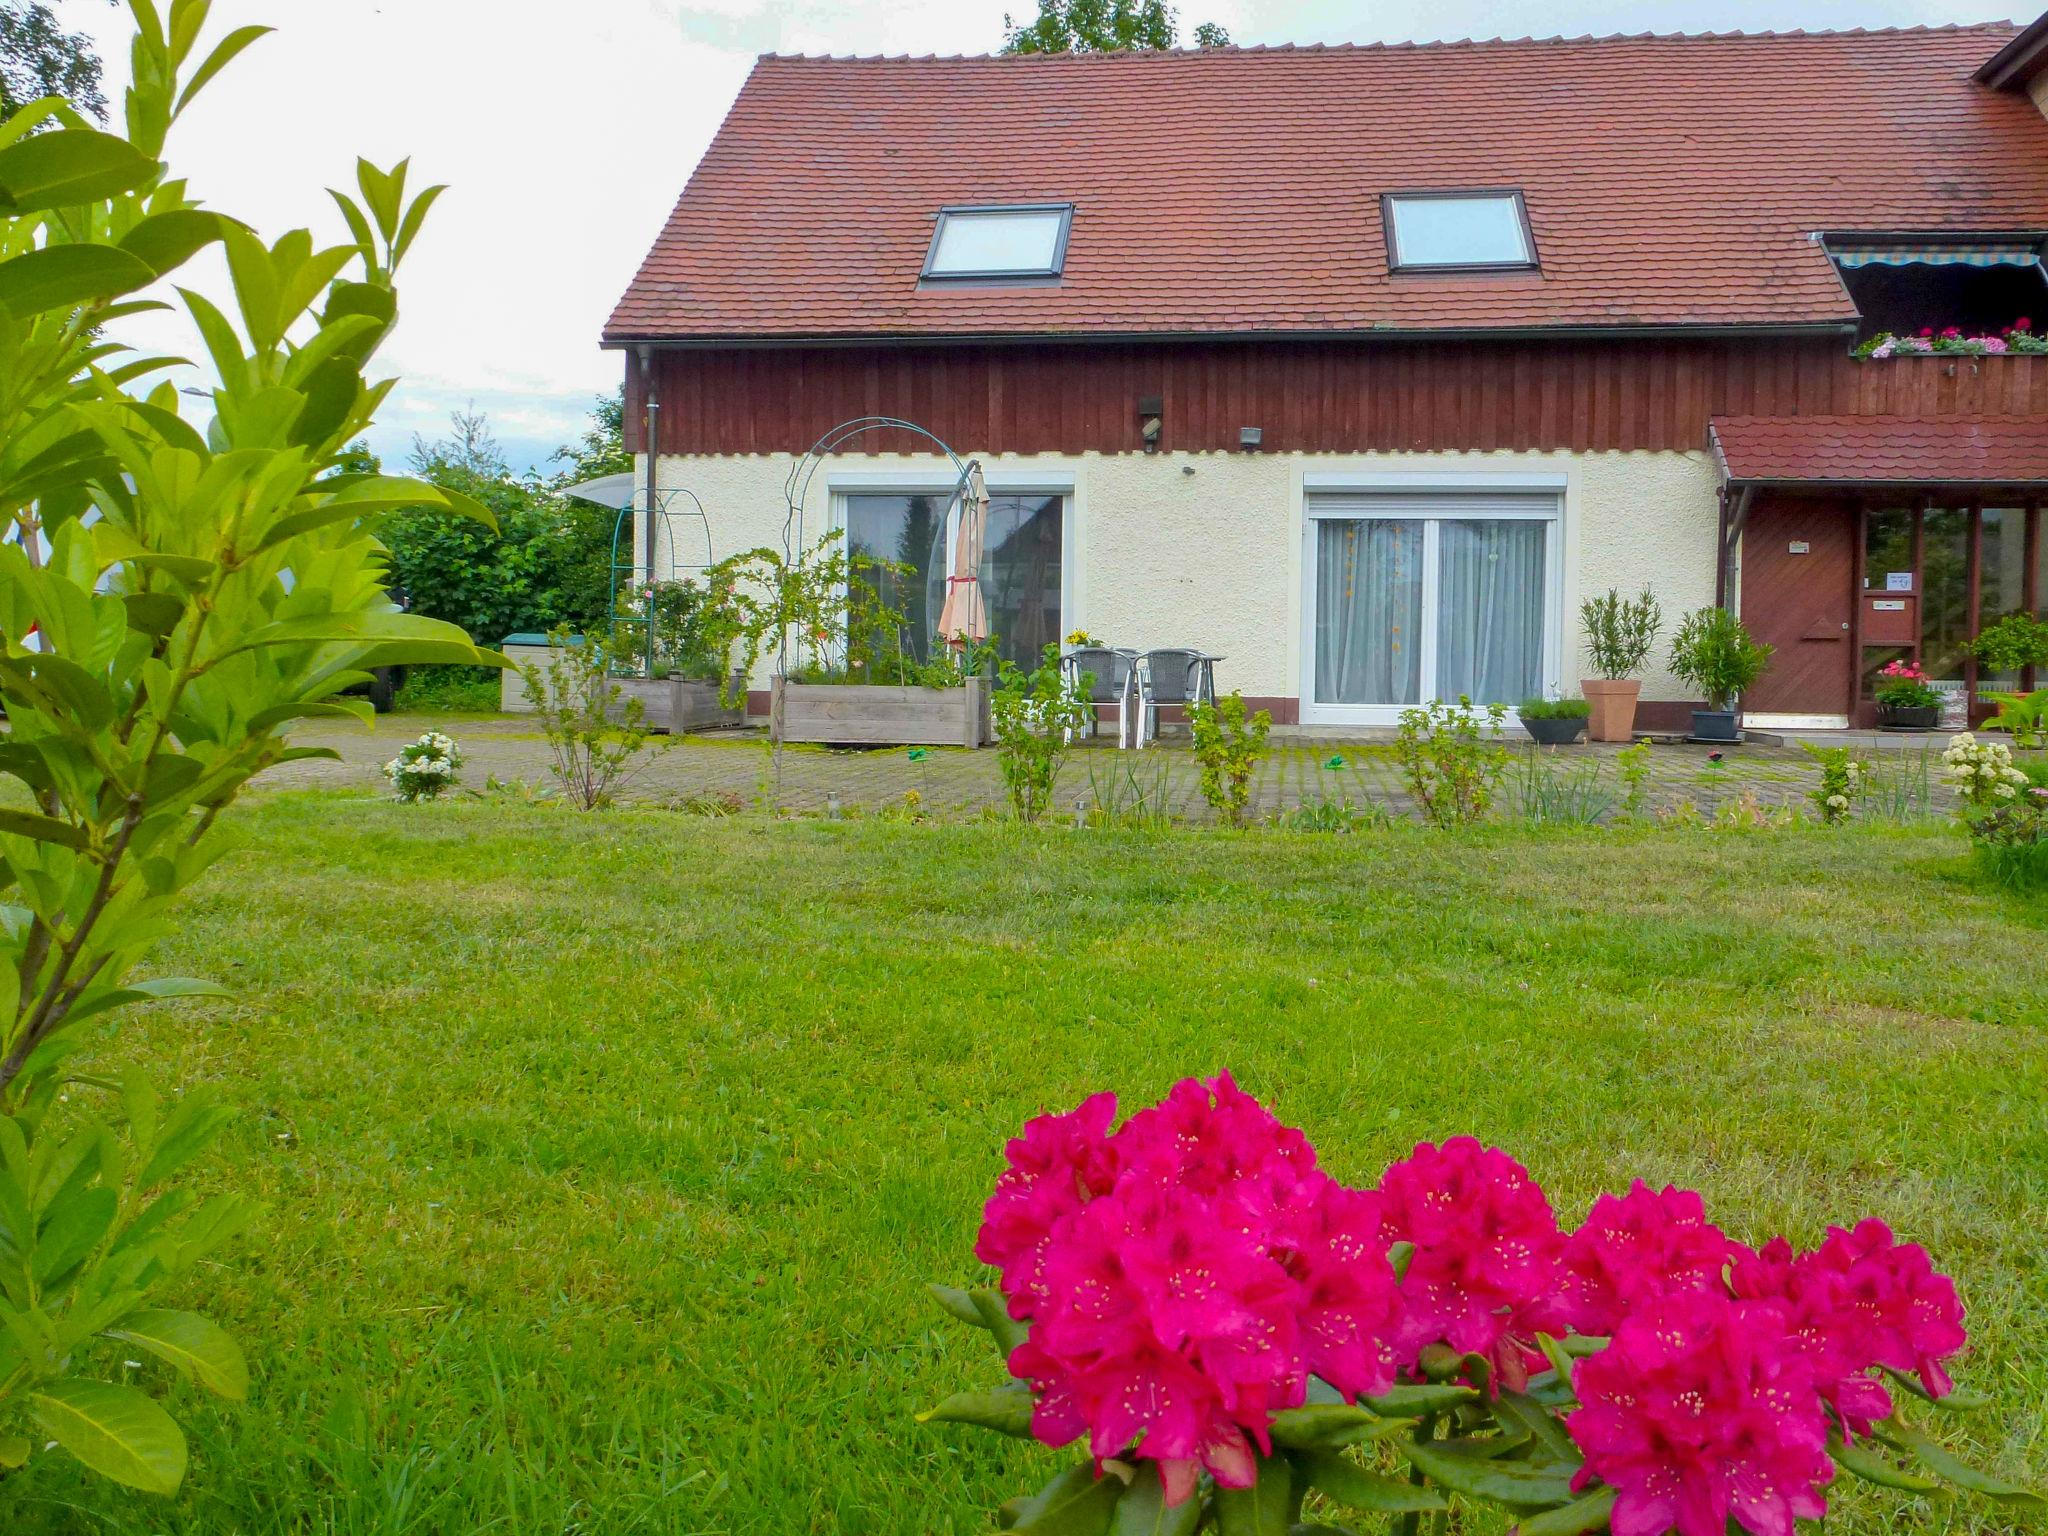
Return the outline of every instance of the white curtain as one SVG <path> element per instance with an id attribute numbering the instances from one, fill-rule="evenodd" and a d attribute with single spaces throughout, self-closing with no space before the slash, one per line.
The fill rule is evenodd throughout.
<path id="1" fill-rule="evenodd" d="M 1436 695 L 1448 701 L 1468 695 L 1475 704 L 1501 703 L 1512 705 L 1543 694 L 1543 626 L 1547 524 L 1535 520 L 1451 520 L 1439 522 Z"/>
<path id="2" fill-rule="evenodd" d="M 1412 704 L 1419 701 L 1424 523 L 1416 520 L 1325 519 L 1318 521 L 1315 695 L 1317 702 L 1331 704 Z"/>

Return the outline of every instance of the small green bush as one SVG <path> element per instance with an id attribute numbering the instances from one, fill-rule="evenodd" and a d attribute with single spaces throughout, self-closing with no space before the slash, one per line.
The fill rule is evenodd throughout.
<path id="1" fill-rule="evenodd" d="M 1263 709 L 1248 717 L 1245 701 L 1238 691 L 1220 700 L 1192 703 L 1187 710 L 1196 761 L 1200 765 L 1202 794 L 1219 816 L 1233 826 L 1241 825 L 1249 799 L 1251 781 L 1258 763 L 1263 759 L 1272 721 L 1270 712 Z"/>
<path id="2" fill-rule="evenodd" d="M 1582 698 L 1568 698 L 1552 700 L 1536 698 L 1523 701 L 1518 708 L 1518 715 L 1525 720 L 1572 719 L 1584 719 L 1590 715 L 1590 703 Z"/>
<path id="3" fill-rule="evenodd" d="M 1700 689 L 1712 710 L 1725 711 L 1764 673 L 1774 652 L 1773 646 L 1754 641 L 1741 621 L 1726 609 L 1708 606 L 1687 616 L 1674 639 L 1669 666 L 1674 675 Z"/>
<path id="4" fill-rule="evenodd" d="M 492 713 L 501 709 L 501 672 L 495 668 L 446 665 L 409 668 L 393 699 L 394 710 L 409 713 Z"/>
<path id="5" fill-rule="evenodd" d="M 1625 680 L 1640 672 L 1648 660 L 1662 625 L 1661 608 L 1653 592 L 1647 586 L 1636 600 L 1624 600 L 1616 589 L 1582 604 L 1582 624 L 1586 632 L 1588 649 L 1595 671 L 1602 680 Z"/>

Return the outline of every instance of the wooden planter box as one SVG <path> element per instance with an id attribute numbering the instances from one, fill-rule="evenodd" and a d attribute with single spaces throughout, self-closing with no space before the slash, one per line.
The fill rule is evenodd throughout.
<path id="1" fill-rule="evenodd" d="M 991 740 L 986 680 L 974 679 L 959 688 L 933 689 L 919 687 L 790 683 L 774 679 L 771 697 L 771 735 L 779 742 L 840 744 L 980 746 Z"/>
<path id="2" fill-rule="evenodd" d="M 744 707 L 726 709 L 719 700 L 719 687 L 715 683 L 671 677 L 664 679 L 622 677 L 615 679 L 620 691 L 620 703 L 637 698 L 642 704 L 642 723 L 650 732 L 670 734 L 744 724 Z"/>

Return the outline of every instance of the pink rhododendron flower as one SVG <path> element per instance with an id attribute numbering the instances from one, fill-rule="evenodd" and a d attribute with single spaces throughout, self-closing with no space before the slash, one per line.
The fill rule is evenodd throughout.
<path id="1" fill-rule="evenodd" d="M 1189 1080 L 1109 1134 L 1115 1101 L 1099 1095 L 1070 1114 L 1035 1119 L 1008 1149 L 1010 1163 L 987 1207 L 978 1255 L 998 1268 L 1012 1314 L 1032 1320 L 1030 1337 L 1010 1355 L 1011 1372 L 1033 1384 L 1036 1437 L 1058 1446 L 1085 1435 L 1096 1459 L 1134 1456 L 1155 1462 L 1170 1502 L 1185 1502 L 1205 1469 L 1221 1486 L 1246 1487 L 1256 1478 L 1255 1451 L 1270 1454 L 1270 1415 L 1304 1402 L 1311 1372 L 1350 1397 L 1393 1384 L 1392 1338 L 1401 1302 L 1380 1236 L 1379 1202 L 1368 1192 L 1346 1189 L 1321 1172 L 1305 1136 L 1281 1123 L 1225 1075 L 1206 1083 Z"/>
<path id="2" fill-rule="evenodd" d="M 1669 1186 L 1659 1193 L 1638 1179 L 1625 1196 L 1604 1195 L 1595 1202 L 1585 1224 L 1565 1241 L 1561 1256 L 1561 1276 L 1552 1314 L 1557 1328 L 1595 1336 L 1611 1334 L 1634 1308 L 1674 1291 L 1725 1290 L 1725 1269 L 1741 1250 L 1705 1218 L 1701 1196 Z"/>
<path id="3" fill-rule="evenodd" d="M 1850 1435 L 1861 1435 L 1892 1412 L 1891 1393 L 1869 1373 L 1878 1365 L 1917 1375 L 1930 1394 L 1943 1397 L 1953 1389 L 1943 1362 L 1967 1343 L 1961 1306 L 1950 1278 L 1935 1272 L 1923 1247 L 1897 1243 L 1884 1222 L 1866 1219 L 1851 1230 L 1832 1228 L 1819 1250 L 1796 1257 L 1785 1239 L 1777 1238 L 1756 1254 L 1741 1256 L 1730 1279 L 1737 1296 L 1778 1300 L 1789 1314 L 1796 1347 L 1811 1361 L 1820 1392 L 1833 1405 Z"/>
<path id="4" fill-rule="evenodd" d="M 1567 1429 L 1587 1458 L 1574 1484 L 1582 1489 L 1596 1477 L 1618 1490 L 1610 1525 L 1615 1536 L 1724 1536 L 1731 1517 L 1754 1536 L 1793 1536 L 1795 1517 L 1819 1519 L 1827 1508 L 1820 1490 L 1835 1470 L 1826 1450 L 1827 1426 L 1806 1356 L 1787 1346 L 1788 1318 L 1775 1302 L 1734 1302 L 1724 1293 L 1700 1290 L 1674 1293 L 1645 1306 L 1621 1323 L 1607 1349 L 1579 1363 L 1573 1381 L 1582 1407 L 1566 1417 Z"/>
<path id="5" fill-rule="evenodd" d="M 1396 1342 L 1401 1364 L 1411 1366 L 1425 1347 L 1441 1341 L 1459 1352 L 1486 1356 L 1494 1383 L 1518 1388 L 1527 1380 L 1527 1344 L 1535 1330 L 1548 1324 L 1546 1304 L 1555 1286 L 1562 1239 L 1547 1199 L 1520 1163 L 1468 1136 L 1437 1145 L 1425 1143 L 1387 1171 L 1378 1189 L 1384 1203 L 1384 1239 L 1411 1242 L 1415 1249 L 1400 1288 L 1408 1312 Z"/>

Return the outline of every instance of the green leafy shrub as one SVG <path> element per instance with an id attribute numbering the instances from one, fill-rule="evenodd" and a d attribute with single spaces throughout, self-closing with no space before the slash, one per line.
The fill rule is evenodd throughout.
<path id="1" fill-rule="evenodd" d="M 1970 649 L 1980 664 L 1995 673 L 2016 673 L 2030 667 L 2048 667 L 2048 621 L 2027 613 L 2014 613 L 1984 628 L 1971 643 Z"/>
<path id="2" fill-rule="evenodd" d="M 1645 738 L 1616 753 L 1616 769 L 1624 787 L 1620 814 L 1624 819 L 1633 821 L 1642 819 L 1646 806 L 1647 783 L 1652 755 L 1651 743 Z"/>
<path id="3" fill-rule="evenodd" d="M 1401 712 L 1396 746 L 1411 797 L 1427 823 L 1444 829 L 1484 819 L 1510 763 L 1509 751 L 1500 742 L 1505 722 L 1506 708 L 1498 703 L 1487 706 L 1483 718 L 1473 707 L 1469 697 L 1461 696 L 1455 707 L 1436 701 Z"/>
<path id="4" fill-rule="evenodd" d="M 1011 807 L 1017 818 L 1027 823 L 1039 821 L 1052 806 L 1053 793 L 1073 736 L 1086 727 L 1092 712 L 1081 684 L 1064 676 L 1057 644 L 1046 645 L 1040 665 L 1028 673 L 1006 662 L 991 700 L 991 719 L 999 755 L 999 765 Z"/>
<path id="5" fill-rule="evenodd" d="M 1726 609 L 1709 606 L 1686 616 L 1674 638 L 1669 667 L 1675 676 L 1699 689 L 1713 711 L 1725 711 L 1764 674 L 1775 648 L 1753 640 L 1740 620 Z"/>
<path id="6" fill-rule="evenodd" d="M 1636 600 L 1624 600 L 1616 589 L 1582 604 L 1582 623 L 1594 669 L 1601 680 L 1624 680 L 1635 676 L 1646 665 L 1662 626 L 1662 609 L 1652 590 L 1646 587 Z"/>
<path id="7" fill-rule="evenodd" d="M 1571 720 L 1588 718 L 1591 711 L 1591 704 L 1583 698 L 1570 698 L 1554 699 L 1533 698 L 1523 701 L 1518 707 L 1518 716 L 1525 720 Z"/>
<path id="8" fill-rule="evenodd" d="M 521 678 L 550 748 L 550 770 L 568 803 L 585 812 L 610 807 L 618 791 L 645 765 L 646 731 L 642 701 L 627 697 L 615 677 L 620 665 L 607 640 L 586 637 L 580 644 L 564 630 L 551 631 L 546 668 L 531 661 L 520 664 Z"/>
<path id="9" fill-rule="evenodd" d="M 1846 747 L 1817 747 L 1809 743 L 1801 743 L 1805 751 L 1819 766 L 1822 780 L 1808 795 L 1825 825 L 1840 825 L 1851 819 L 1855 805 L 1870 792 L 1869 764 Z"/>
<path id="10" fill-rule="evenodd" d="M 502 675 L 498 668 L 443 665 L 409 668 L 393 698 L 394 710 L 404 713 L 492 713 L 499 710 L 502 702 Z"/>
<path id="11" fill-rule="evenodd" d="M 178 1487 L 187 1461 L 183 1433 L 140 1383 L 110 1379 L 139 1350 L 232 1399 L 247 1387 L 242 1355 L 216 1326 L 165 1301 L 202 1283 L 202 1266 L 251 1219 L 241 1195 L 195 1196 L 177 1177 L 218 1132 L 224 1111 L 204 1092 L 165 1106 L 140 1076 L 78 1061 L 132 1002 L 219 993 L 208 983 L 132 975 L 175 921 L 180 898 L 223 850 L 221 820 L 249 779 L 278 763 L 324 752 L 291 747 L 288 732 L 302 719 L 367 719 L 368 704 L 341 696 L 381 664 L 489 661 L 459 628 L 399 611 L 386 592 L 376 525 L 397 508 L 424 505 L 489 521 L 489 513 L 459 493 L 351 467 L 346 445 L 365 430 L 392 385 L 364 377 L 398 312 L 393 277 L 438 189 L 407 203 L 405 170 L 358 165 L 359 198 L 335 194 L 355 242 L 323 248 L 303 229 L 267 244 L 245 225 L 197 206 L 161 160 L 167 133 L 197 90 L 265 30 L 245 27 L 201 53 L 206 0 L 132 0 L 137 25 L 124 137 L 88 129 L 62 104 L 34 102 L 0 124 L 0 510 L 0 698 L 8 719 L 0 771 L 15 782 L 0 814 L 1 953 L 10 979 L 0 1020 L 0 1467 L 14 1467 L 52 1443 L 113 1480 L 159 1494 Z M 214 377 L 211 420 L 193 425 L 162 358 L 124 357 L 110 330 L 143 288 L 176 295 Z M 212 246 L 224 253 L 234 296 L 229 309 L 164 279 Z"/>
<path id="12" fill-rule="evenodd" d="M 1997 706 L 1997 712 L 1983 724 L 1983 729 L 2012 735 L 2014 746 L 2024 749 L 2048 747 L 2048 687 L 2027 694 L 2007 693 L 1987 693 L 1986 699 Z"/>
<path id="13" fill-rule="evenodd" d="M 1186 709 L 1204 798 L 1219 816 L 1234 826 L 1242 824 L 1257 764 L 1263 759 L 1272 722 L 1270 712 L 1263 709 L 1248 717 L 1242 693 L 1235 691 L 1219 701 L 1194 701 Z"/>

